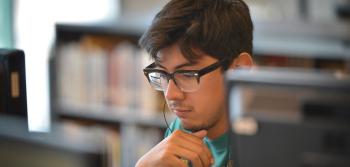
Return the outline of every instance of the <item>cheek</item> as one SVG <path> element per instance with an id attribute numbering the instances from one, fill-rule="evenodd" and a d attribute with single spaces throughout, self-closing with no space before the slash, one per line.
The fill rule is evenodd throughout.
<path id="1" fill-rule="evenodd" d="M 216 110 L 220 110 L 224 104 L 224 85 L 223 78 L 221 77 L 216 77 L 208 78 L 210 77 L 206 78 L 205 79 L 201 84 L 201 88 L 199 90 L 197 96 L 196 94 L 196 99 L 191 99 L 196 101 L 196 108 L 203 111 L 202 112 L 210 112 L 206 114 L 215 113 L 216 113 Z M 201 112 L 201 111 L 197 111 L 197 112 Z"/>

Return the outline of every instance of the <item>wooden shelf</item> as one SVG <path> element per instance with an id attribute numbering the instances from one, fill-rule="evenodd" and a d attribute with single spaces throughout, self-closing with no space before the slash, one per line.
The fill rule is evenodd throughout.
<path id="1" fill-rule="evenodd" d="M 294 38 L 295 36 L 307 38 L 329 39 L 338 40 L 350 40 L 350 21 L 336 21 L 318 22 L 314 22 L 306 20 L 292 20 L 288 21 L 254 21 L 254 30 L 256 35 L 263 35 L 276 36 L 289 37 Z"/>
<path id="2" fill-rule="evenodd" d="M 104 145 L 103 140 L 103 131 L 101 130 L 82 127 L 74 127 L 77 133 L 72 134 L 68 129 L 70 128 L 69 125 L 65 125 L 57 122 L 53 123 L 49 132 L 42 133 L 32 132 L 28 131 L 27 123 L 28 125 L 27 119 L 6 115 L 0 115 L 0 138 L 8 138 L 12 140 L 16 140 L 25 142 L 29 142 L 35 144 L 45 145 L 51 147 L 65 149 L 73 151 L 95 152 L 101 152 Z"/>
<path id="3" fill-rule="evenodd" d="M 264 54 L 276 54 L 280 56 L 286 56 L 310 58 L 344 59 L 350 59 L 350 22 L 342 22 L 338 21 L 321 23 L 316 23 L 304 20 L 298 20 L 300 21 L 266 22 L 254 22 L 254 49 L 255 53 L 263 55 Z"/>
<path id="4" fill-rule="evenodd" d="M 327 40 L 309 39 L 298 37 L 300 38 L 293 38 L 269 37 L 256 37 L 254 41 L 254 50 L 255 54 L 260 55 L 275 55 L 287 57 L 291 57 L 310 58 L 332 59 L 349 60 L 350 56 L 350 46 L 348 46 L 343 42 L 339 40 Z"/>
<path id="5" fill-rule="evenodd" d="M 316 23 L 299 20 L 300 21 L 282 22 L 264 22 L 258 21 L 254 23 L 254 52 L 261 55 L 268 54 L 288 55 L 309 58 L 345 59 L 349 59 L 350 55 L 350 22 L 340 21 L 321 23 Z M 78 23 L 74 24 L 68 23 L 60 23 L 56 24 L 56 36 L 60 36 L 60 40 L 73 40 L 78 38 L 85 34 L 93 34 L 113 36 L 120 38 L 125 38 L 137 45 L 138 40 L 147 28 L 147 26 L 124 19 L 112 22 L 103 22 L 87 24 L 82 24 Z"/>
<path id="6" fill-rule="evenodd" d="M 60 23 L 56 24 L 56 42 L 61 41 L 68 41 L 75 40 L 82 36 L 83 35 L 104 35 L 112 37 L 125 38 L 136 44 L 138 40 L 142 34 L 145 30 L 146 29 L 139 25 L 138 26 L 133 23 L 128 22 L 124 21 L 119 21 L 117 22 L 109 22 L 87 23 L 81 24 L 83 23 L 74 23 L 76 24 L 68 23 Z"/>

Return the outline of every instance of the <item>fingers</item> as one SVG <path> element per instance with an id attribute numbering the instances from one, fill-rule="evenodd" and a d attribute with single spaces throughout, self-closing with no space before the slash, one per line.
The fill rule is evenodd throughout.
<path id="1" fill-rule="evenodd" d="M 171 137 L 172 137 L 170 142 L 175 144 L 181 148 L 182 150 L 186 150 L 182 156 L 180 155 L 178 156 L 185 158 L 189 160 L 193 163 L 193 165 L 205 166 L 210 166 L 213 161 L 212 158 L 213 160 L 211 153 L 208 148 L 201 139 L 208 133 L 204 129 L 193 134 L 189 134 L 181 131 L 175 131 Z"/>
<path id="2" fill-rule="evenodd" d="M 198 137 L 202 139 L 203 138 L 207 135 L 207 131 L 205 130 L 201 130 L 199 131 L 198 131 L 194 133 L 192 133 L 193 135 Z M 206 150 L 204 152 L 206 153 L 209 159 L 211 165 L 212 164 L 214 163 L 214 159 L 213 159 L 210 151 L 208 147 L 202 147 Z"/>
<path id="3" fill-rule="evenodd" d="M 195 136 L 202 139 L 207 135 L 207 131 L 205 130 L 201 130 L 199 131 L 198 131 L 194 133 L 191 134 Z"/>
<path id="4" fill-rule="evenodd" d="M 171 150 L 178 158 L 180 160 L 185 164 L 187 164 L 189 160 L 191 162 L 193 167 L 208 167 L 210 164 L 207 163 L 201 159 L 200 154 L 201 153 L 197 153 L 182 147 L 178 145 L 173 145 L 171 149 Z"/>
<path id="5" fill-rule="evenodd" d="M 207 163 L 208 162 L 211 164 L 215 163 L 211 153 L 209 149 L 204 143 L 202 139 L 203 138 L 207 135 L 207 131 L 205 130 L 201 130 L 191 134 L 185 133 L 182 135 L 187 135 L 191 136 L 192 135 L 197 137 L 201 139 L 202 140 L 195 139 L 197 138 L 189 137 L 183 138 L 186 140 L 190 140 L 195 143 L 198 144 L 199 148 L 197 147 L 193 147 L 193 151 L 198 152 L 205 153 L 207 158 L 203 157 L 203 158 L 207 159 Z"/>
<path id="6" fill-rule="evenodd" d="M 199 134 L 195 134 L 199 136 L 196 136 L 192 134 L 188 133 L 178 130 L 174 132 L 174 137 L 176 138 L 178 137 L 182 139 L 180 141 L 186 140 L 187 141 L 197 145 L 202 146 L 203 144 L 203 140 L 201 140 L 205 137 L 203 136 L 204 137 L 200 137 L 205 134 L 206 136 L 206 131 L 204 130 L 198 131 Z"/>
<path id="7" fill-rule="evenodd" d="M 211 166 L 210 159 L 211 161 L 211 154 L 208 148 L 202 140 L 207 134 L 206 130 L 202 131 L 199 131 L 193 134 L 186 133 L 178 130 L 172 134 L 152 148 L 149 152 L 139 159 L 136 165 L 141 167 L 144 166 L 157 166 L 180 167 L 187 167 L 189 161 L 193 167 L 207 167 Z"/>
<path id="8" fill-rule="evenodd" d="M 206 153 L 209 160 L 210 165 L 214 164 L 214 158 L 212 156 L 211 152 L 208 147 L 204 147 L 205 151 L 204 152 Z"/>
<path id="9" fill-rule="evenodd" d="M 171 162 L 171 166 L 174 167 L 188 167 L 188 164 L 181 159 L 177 157 L 172 157 Z"/>
<path id="10" fill-rule="evenodd" d="M 204 151 L 201 151 L 205 153 L 206 153 L 210 163 L 212 164 L 214 163 L 214 159 L 213 159 L 210 151 L 208 147 L 201 141 L 202 142 L 198 143 L 200 146 L 204 146 L 203 149 L 204 147 Z M 205 130 L 201 130 L 199 131 L 198 131 L 194 133 L 191 134 L 195 136 L 202 139 L 207 135 L 207 131 Z M 189 138 L 190 140 L 193 138 Z M 195 142 L 197 141 L 192 141 Z"/>
<path id="11" fill-rule="evenodd" d="M 206 167 L 211 165 L 211 158 L 207 156 L 209 155 L 206 152 L 205 154 L 204 148 L 190 148 L 192 149 L 185 148 L 181 146 L 178 147 L 182 149 L 184 149 L 183 154 L 179 155 L 181 157 L 191 161 L 193 165 L 197 167 L 197 165 Z"/>

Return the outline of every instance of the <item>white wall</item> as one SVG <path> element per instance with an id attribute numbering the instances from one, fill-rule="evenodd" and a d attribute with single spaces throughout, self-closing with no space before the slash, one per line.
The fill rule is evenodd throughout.
<path id="1" fill-rule="evenodd" d="M 50 48 L 52 46 L 54 38 L 54 26 L 56 22 L 91 22 L 112 19 L 118 16 L 119 12 L 119 0 L 29 0 L 17 0 L 15 3 L 15 42 L 16 40 L 15 47 L 25 50 L 26 57 L 27 96 L 28 110 L 28 118 L 29 130 L 43 132 L 50 130 L 49 94 L 48 69 L 48 60 Z"/>

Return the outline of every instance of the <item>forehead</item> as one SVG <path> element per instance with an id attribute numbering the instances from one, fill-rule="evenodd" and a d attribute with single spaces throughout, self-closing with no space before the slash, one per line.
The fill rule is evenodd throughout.
<path id="1" fill-rule="evenodd" d="M 194 58 L 190 59 L 183 54 L 180 49 L 178 44 L 174 44 L 170 46 L 162 49 L 157 53 L 156 59 L 155 61 L 159 63 L 174 62 L 194 63 L 196 63 L 202 59 L 203 55 L 203 53 L 197 50 L 195 54 L 197 55 L 199 55 Z"/>

